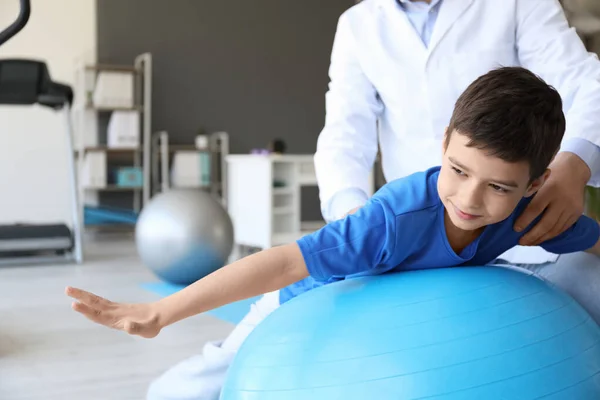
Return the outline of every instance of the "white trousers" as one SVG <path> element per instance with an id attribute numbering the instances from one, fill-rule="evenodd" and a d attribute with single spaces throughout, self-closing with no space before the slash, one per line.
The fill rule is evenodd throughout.
<path id="1" fill-rule="evenodd" d="M 205 345 L 201 354 L 196 355 L 177 364 L 168 370 L 150 385 L 147 395 L 147 400 L 218 400 L 229 367 L 236 353 L 246 338 L 261 321 L 279 306 L 279 290 L 264 295 L 252 305 L 249 312 L 224 341 L 210 342 Z"/>

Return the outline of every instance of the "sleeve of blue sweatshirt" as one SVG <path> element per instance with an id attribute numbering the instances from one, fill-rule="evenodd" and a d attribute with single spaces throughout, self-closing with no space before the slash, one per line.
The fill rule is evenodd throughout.
<path id="1" fill-rule="evenodd" d="M 581 216 L 571 227 L 561 234 L 550 240 L 544 242 L 539 245 L 546 250 L 555 254 L 564 254 L 588 250 L 596 244 L 600 238 L 600 227 L 597 221 L 586 216 Z"/>
<path id="2" fill-rule="evenodd" d="M 386 263 L 394 251 L 395 243 L 396 216 L 384 200 L 373 198 L 356 213 L 345 218 L 328 224 L 319 230 L 302 238 L 297 241 L 306 264 L 310 275 L 317 281 L 326 281 L 334 277 L 343 277 L 366 271 Z"/>

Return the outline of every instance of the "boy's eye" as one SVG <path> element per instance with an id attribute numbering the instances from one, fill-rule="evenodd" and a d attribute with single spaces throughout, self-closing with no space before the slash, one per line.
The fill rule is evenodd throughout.
<path id="1" fill-rule="evenodd" d="M 500 186 L 494 184 L 490 184 L 491 188 L 495 191 L 502 193 L 507 193 L 508 191 L 508 190 Z"/>
<path id="2" fill-rule="evenodd" d="M 464 175 L 463 171 L 462 171 L 459 169 L 453 166 L 451 166 L 452 170 L 457 174 L 462 176 L 463 175 Z"/>

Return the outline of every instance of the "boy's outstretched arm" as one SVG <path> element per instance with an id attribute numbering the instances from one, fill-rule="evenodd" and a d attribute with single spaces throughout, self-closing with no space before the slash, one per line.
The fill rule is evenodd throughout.
<path id="1" fill-rule="evenodd" d="M 78 300 L 72 304 L 74 309 L 93 321 L 106 326 L 144 337 L 155 337 L 161 329 L 180 320 L 233 302 L 283 288 L 309 276 L 308 270 L 299 247 L 296 242 L 262 251 L 239 260 L 218 270 L 180 291 L 156 302 L 136 304 L 115 303 L 80 289 L 66 287 L 66 295 Z"/>

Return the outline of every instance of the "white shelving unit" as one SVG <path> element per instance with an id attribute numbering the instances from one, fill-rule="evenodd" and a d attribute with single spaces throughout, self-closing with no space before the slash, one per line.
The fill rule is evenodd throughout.
<path id="1" fill-rule="evenodd" d="M 217 198 L 225 205 L 227 201 L 227 177 L 225 160 L 229 153 L 229 135 L 225 132 L 217 132 L 207 135 L 206 144 L 200 147 L 193 144 L 186 145 L 170 143 L 168 131 L 161 131 L 153 134 L 152 143 L 152 157 L 151 164 L 152 186 L 151 190 L 153 195 L 159 192 L 165 191 L 176 186 L 172 179 L 172 166 L 175 156 L 188 153 L 194 156 L 207 155 L 208 163 L 202 167 L 208 171 L 200 171 L 207 174 L 204 180 L 199 178 L 193 183 L 184 186 L 207 190 Z M 192 167 L 197 171 L 202 168 L 198 165 Z"/>
<path id="2" fill-rule="evenodd" d="M 145 53 L 136 57 L 132 65 L 117 65 L 78 63 L 75 91 L 74 118 L 76 126 L 76 155 L 78 170 L 82 215 L 84 205 L 101 206 L 99 194 L 103 192 L 127 192 L 132 193 L 131 211 L 139 211 L 150 198 L 151 164 L 151 117 L 152 79 L 152 58 L 150 53 Z M 139 138 L 137 145 L 122 147 L 111 146 L 100 138 L 104 135 L 99 132 L 100 115 L 118 111 L 125 111 L 137 113 L 139 120 L 137 137 Z M 133 104 L 129 106 L 94 104 L 94 95 L 99 77 L 102 72 L 110 73 L 131 74 L 133 84 L 132 91 Z M 142 185 L 120 185 L 109 183 L 108 170 L 111 164 L 135 167 L 142 171 Z M 95 153 L 98 164 L 94 172 L 100 175 L 96 181 L 82 178 L 86 177 L 86 159 Z"/>
<path id="3" fill-rule="evenodd" d="M 227 156 L 228 211 L 233 223 L 236 245 L 265 249 L 275 246 L 292 242 L 324 225 L 324 221 L 301 221 L 301 190 L 303 186 L 316 186 L 317 182 L 314 167 L 313 155 L 236 155 Z M 370 186 L 374 188 L 374 178 L 372 174 Z"/>

